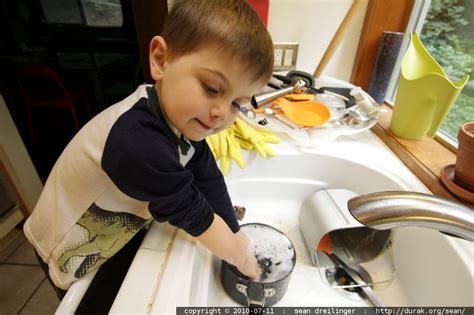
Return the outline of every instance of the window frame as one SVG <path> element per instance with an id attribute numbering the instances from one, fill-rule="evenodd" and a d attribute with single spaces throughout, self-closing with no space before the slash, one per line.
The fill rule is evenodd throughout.
<path id="1" fill-rule="evenodd" d="M 415 2 L 420 0 L 386 0 L 382 1 L 376 0 L 369 0 L 365 18 L 355 59 L 352 73 L 350 81 L 354 84 L 361 87 L 367 91 L 375 62 L 380 41 L 384 31 L 405 32 L 411 16 Z M 391 13 L 387 17 L 387 12 Z"/>

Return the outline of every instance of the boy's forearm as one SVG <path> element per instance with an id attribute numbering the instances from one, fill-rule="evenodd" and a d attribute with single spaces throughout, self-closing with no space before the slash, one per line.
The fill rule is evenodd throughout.
<path id="1" fill-rule="evenodd" d="M 243 245 L 238 238 L 230 229 L 223 219 L 218 215 L 214 214 L 214 219 L 211 225 L 205 232 L 195 238 L 198 240 L 215 255 L 233 265 L 239 267 L 245 265 L 245 260 L 248 259 L 246 251 Z"/>

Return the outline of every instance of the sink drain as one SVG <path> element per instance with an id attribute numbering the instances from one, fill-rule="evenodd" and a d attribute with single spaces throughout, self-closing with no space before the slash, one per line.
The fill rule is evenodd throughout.
<path id="1" fill-rule="evenodd" d="M 333 287 L 342 295 L 350 299 L 358 301 L 360 300 L 364 300 L 364 294 L 361 295 L 362 289 L 359 287 L 350 287 L 357 285 L 357 284 L 344 269 L 340 267 L 334 268 L 326 268 L 326 277 L 329 284 Z M 351 268 L 358 272 L 362 279 L 367 283 L 371 283 L 372 279 L 365 269 L 360 266 L 351 266 Z"/>

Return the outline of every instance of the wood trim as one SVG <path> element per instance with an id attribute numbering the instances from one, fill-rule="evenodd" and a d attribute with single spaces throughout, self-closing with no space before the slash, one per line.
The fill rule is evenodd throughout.
<path id="1" fill-rule="evenodd" d="M 369 84 L 381 39 L 384 31 L 405 32 L 411 13 L 414 4 L 414 0 L 369 0 L 368 6 L 355 59 L 350 82 L 367 90 Z"/>
<path id="2" fill-rule="evenodd" d="M 456 163 L 456 153 L 454 153 L 434 139 L 426 137 L 421 140 L 409 140 L 396 137 L 389 128 L 392 115 L 392 110 L 389 106 L 384 105 L 382 110 L 379 111 L 381 117 L 376 125 L 371 129 L 399 158 L 420 180 L 433 194 L 462 203 L 472 207 L 470 204 L 460 199 L 449 191 L 444 185 L 440 178 L 440 171 L 443 166 Z"/>

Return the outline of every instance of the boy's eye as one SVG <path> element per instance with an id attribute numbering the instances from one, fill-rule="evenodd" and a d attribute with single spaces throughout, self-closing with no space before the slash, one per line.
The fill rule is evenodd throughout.
<path id="1" fill-rule="evenodd" d="M 203 84 L 204 90 L 208 93 L 214 95 L 220 94 L 219 93 L 218 89 L 212 87 L 206 84 Z"/>

